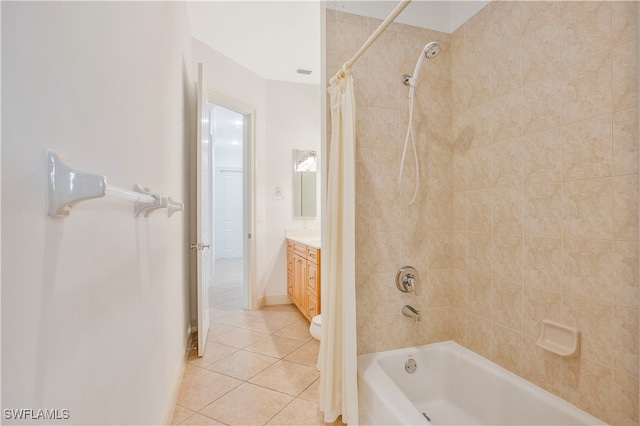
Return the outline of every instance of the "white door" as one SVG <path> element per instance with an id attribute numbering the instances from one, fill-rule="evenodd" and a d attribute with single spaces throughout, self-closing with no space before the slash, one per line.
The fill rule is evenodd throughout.
<path id="1" fill-rule="evenodd" d="M 216 217 L 216 258 L 241 258 L 243 254 L 243 173 L 241 169 L 227 169 L 217 168 L 216 185 L 216 206 L 218 206 Z"/>
<path id="2" fill-rule="evenodd" d="M 211 177 L 212 150 L 209 141 L 209 122 L 205 106 L 206 101 L 203 68 L 202 64 L 198 64 L 197 105 L 197 117 L 195 149 L 196 178 L 195 185 L 196 200 L 195 204 L 196 240 L 191 242 L 191 249 L 196 258 L 197 302 L 197 323 L 198 345 L 198 356 L 203 357 L 209 326 L 209 314 L 208 291 L 209 283 L 212 272 L 209 250 L 211 242 L 211 231 L 210 226 L 212 214 Z"/>

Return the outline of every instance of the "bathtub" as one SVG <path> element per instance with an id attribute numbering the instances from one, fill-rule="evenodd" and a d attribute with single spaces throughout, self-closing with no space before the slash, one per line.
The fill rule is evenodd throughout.
<path id="1" fill-rule="evenodd" d="M 425 424 L 442 425 L 599 425 L 606 424 L 567 402 L 452 341 L 433 344 L 358 356 L 359 418 L 361 424 L 390 424 L 413 425 Z M 415 371 L 411 374 L 405 370 L 405 364 L 411 359 L 415 360 Z"/>

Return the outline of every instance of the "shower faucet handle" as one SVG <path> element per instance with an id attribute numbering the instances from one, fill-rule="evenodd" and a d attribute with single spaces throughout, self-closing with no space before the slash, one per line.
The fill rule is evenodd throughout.
<path id="1" fill-rule="evenodd" d="M 401 292 L 406 293 L 417 291 L 418 278 L 418 274 L 414 267 L 408 266 L 404 266 L 397 271 L 396 280 L 396 286 Z"/>
<path id="2" fill-rule="evenodd" d="M 403 287 L 407 289 L 410 292 L 415 290 L 415 280 L 414 276 L 409 273 L 408 273 L 402 278 L 403 283 Z"/>

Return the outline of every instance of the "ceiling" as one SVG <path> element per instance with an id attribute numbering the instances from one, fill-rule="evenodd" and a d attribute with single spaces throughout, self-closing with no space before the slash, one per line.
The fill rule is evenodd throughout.
<path id="1" fill-rule="evenodd" d="M 379 0 L 335 1 L 302 0 L 288 1 L 253 1 L 247 0 L 215 1 L 187 1 L 187 9 L 193 36 L 229 58 L 265 79 L 314 84 L 320 84 L 321 70 L 321 17 L 325 4 L 327 8 L 383 19 L 394 9 L 398 2 Z M 450 33 L 488 3 L 488 1 L 448 1 L 414 0 L 395 21 Z M 311 70 L 311 75 L 297 74 L 298 69 Z"/>
<path id="2" fill-rule="evenodd" d="M 229 58 L 265 79 L 314 84 L 320 84 L 320 22 L 321 4 L 317 1 L 237 1 L 205 1 L 187 2 L 187 9 L 193 36 Z M 299 68 L 313 71 L 310 75 L 296 74 Z"/>

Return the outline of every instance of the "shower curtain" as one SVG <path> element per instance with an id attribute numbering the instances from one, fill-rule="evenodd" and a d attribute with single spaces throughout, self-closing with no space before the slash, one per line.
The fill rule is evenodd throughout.
<path id="1" fill-rule="evenodd" d="M 355 102 L 352 76 L 349 69 L 343 78 L 329 87 L 332 127 L 327 168 L 326 222 L 323 231 L 322 277 L 323 283 L 321 299 L 322 313 L 322 329 L 319 364 L 321 372 L 319 406 L 324 415 L 325 422 L 334 422 L 340 414 L 343 422 L 355 426 L 358 422 L 355 277 Z"/>

